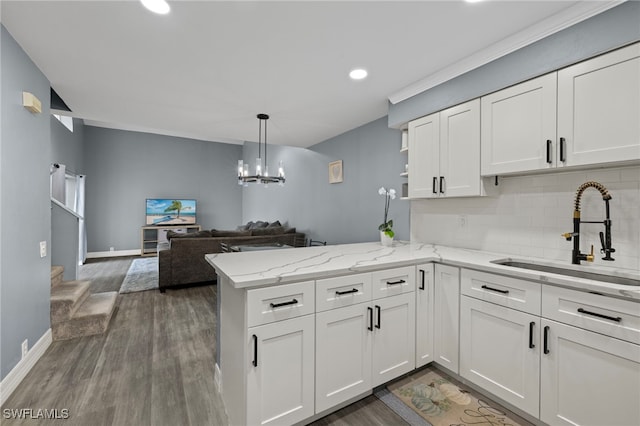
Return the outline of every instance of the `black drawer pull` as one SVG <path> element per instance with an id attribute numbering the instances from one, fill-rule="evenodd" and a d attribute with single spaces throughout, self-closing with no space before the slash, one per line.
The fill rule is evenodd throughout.
<path id="1" fill-rule="evenodd" d="M 433 194 L 437 194 L 436 186 L 437 184 L 437 177 L 434 176 L 433 178 L 432 185 L 432 192 Z"/>
<path id="2" fill-rule="evenodd" d="M 358 289 L 356 288 L 351 289 L 353 290 L 340 291 L 336 291 L 335 294 L 338 295 L 343 295 L 347 294 L 356 293 L 358 292 Z"/>
<path id="3" fill-rule="evenodd" d="M 533 339 L 533 331 L 534 333 L 535 322 L 530 322 L 529 329 L 529 348 L 533 349 L 535 346 Z"/>
<path id="4" fill-rule="evenodd" d="M 550 164 L 552 163 L 551 156 L 551 152 L 552 142 L 551 140 L 547 140 L 546 153 L 546 161 L 549 165 Z"/>
<path id="5" fill-rule="evenodd" d="M 270 307 L 273 308 L 275 308 L 289 305 L 293 305 L 298 303 L 297 299 L 293 299 L 293 300 L 286 302 L 279 303 L 273 304 L 275 303 L 270 303 Z"/>
<path id="6" fill-rule="evenodd" d="M 375 306 L 377 313 L 377 324 L 374 326 L 378 329 L 380 329 L 381 323 L 381 308 L 379 305 L 375 305 Z"/>
<path id="7" fill-rule="evenodd" d="M 367 307 L 367 308 L 369 315 L 369 324 L 367 328 L 369 331 L 373 331 L 373 308 L 369 307 Z"/>
<path id="8" fill-rule="evenodd" d="M 565 151 L 565 138 L 561 137 L 560 140 L 560 161 L 562 162 L 566 162 Z"/>
<path id="9" fill-rule="evenodd" d="M 577 311 L 580 313 L 597 317 L 617 322 L 621 322 L 623 318 L 619 317 L 613 317 L 593 312 L 587 311 L 580 307 Z"/>
<path id="10" fill-rule="evenodd" d="M 395 285 L 402 284 L 406 283 L 406 281 L 401 279 L 397 281 L 387 281 L 386 284 L 389 285 Z"/>
<path id="11" fill-rule="evenodd" d="M 420 290 L 425 290 L 425 270 L 421 269 L 419 271 L 421 275 L 421 283 L 419 287 Z"/>
<path id="12" fill-rule="evenodd" d="M 481 288 L 484 289 L 492 291 L 497 292 L 504 294 L 508 294 L 510 292 L 507 290 L 503 290 L 489 287 L 485 285 L 482 285 Z"/>
<path id="13" fill-rule="evenodd" d="M 253 359 L 252 363 L 254 367 L 257 367 L 258 363 L 257 359 L 258 355 L 258 339 L 256 335 L 254 334 L 253 333 L 254 350 Z"/>
<path id="14" fill-rule="evenodd" d="M 439 188 L 439 192 L 443 194 L 445 193 L 445 189 L 444 184 L 445 183 L 444 178 L 445 180 L 444 176 L 440 176 Z"/>
<path id="15" fill-rule="evenodd" d="M 544 354 L 549 354 L 550 352 L 548 344 L 548 340 L 549 326 L 545 326 L 543 330 L 544 330 L 543 337 L 544 337 L 543 342 L 543 346 L 544 346 L 543 350 Z"/>

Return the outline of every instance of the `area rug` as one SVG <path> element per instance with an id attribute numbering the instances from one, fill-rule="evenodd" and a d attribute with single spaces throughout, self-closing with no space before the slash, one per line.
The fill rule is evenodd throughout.
<path id="1" fill-rule="evenodd" d="M 149 257 L 147 258 L 140 258 L 134 259 L 124 279 L 119 292 L 120 294 L 143 291 L 158 288 L 158 257 Z"/>
<path id="2" fill-rule="evenodd" d="M 446 376 L 435 369 L 429 368 L 407 379 L 387 386 L 390 395 L 377 394 L 378 397 L 412 425 L 424 425 L 425 423 L 418 420 L 408 418 L 383 399 L 396 399 L 417 414 L 429 424 L 436 426 L 487 425 L 498 426 L 522 426 L 530 424 L 495 404 L 474 396 L 477 395 L 447 380 Z"/>

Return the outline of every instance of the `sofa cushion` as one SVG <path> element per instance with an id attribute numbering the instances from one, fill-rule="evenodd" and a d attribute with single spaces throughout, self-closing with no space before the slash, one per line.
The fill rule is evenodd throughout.
<path id="1" fill-rule="evenodd" d="M 281 222 L 276 220 L 276 221 L 269 223 L 267 227 L 269 228 L 278 227 L 282 227 Z"/>
<path id="2" fill-rule="evenodd" d="M 211 232 L 207 230 L 203 230 L 203 231 L 188 233 L 180 233 L 172 231 L 168 231 L 166 235 L 168 240 L 170 240 L 173 238 L 198 238 L 211 237 Z"/>
<path id="3" fill-rule="evenodd" d="M 251 236 L 251 230 L 220 230 L 212 229 L 211 232 L 211 236 L 214 237 L 236 237 Z"/>
<path id="4" fill-rule="evenodd" d="M 252 236 L 256 236 L 277 235 L 284 234 L 284 229 L 282 226 L 278 227 L 273 226 L 275 227 L 269 227 L 259 228 L 253 229 L 250 231 Z"/>
<path id="5" fill-rule="evenodd" d="M 294 227 L 286 227 L 285 226 L 284 231 L 285 234 L 296 233 L 296 228 Z"/>
<path id="6" fill-rule="evenodd" d="M 269 222 L 265 221 L 258 221 L 254 222 L 249 222 L 250 224 L 249 229 L 255 229 L 264 228 L 268 226 L 269 224 Z"/>

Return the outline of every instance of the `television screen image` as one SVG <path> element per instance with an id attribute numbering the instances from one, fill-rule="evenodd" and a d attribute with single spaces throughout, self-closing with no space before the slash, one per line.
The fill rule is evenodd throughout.
<path id="1" fill-rule="evenodd" d="M 146 225 L 179 225 L 196 224 L 196 200 L 192 199 L 146 199 Z"/>

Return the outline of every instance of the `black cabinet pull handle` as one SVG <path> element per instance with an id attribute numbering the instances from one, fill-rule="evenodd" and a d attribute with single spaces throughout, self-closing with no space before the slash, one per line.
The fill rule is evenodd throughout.
<path id="1" fill-rule="evenodd" d="M 535 345 L 533 339 L 533 335 L 535 324 L 536 323 L 532 321 L 529 325 L 529 348 L 535 348 Z"/>
<path id="2" fill-rule="evenodd" d="M 561 137 L 560 140 L 560 161 L 562 162 L 566 162 L 565 151 L 565 138 Z"/>
<path id="3" fill-rule="evenodd" d="M 490 287 L 486 286 L 487 285 L 482 285 L 481 288 L 484 289 L 492 291 L 497 292 L 504 294 L 508 294 L 510 292 L 507 290 L 503 290 Z"/>
<path id="4" fill-rule="evenodd" d="M 437 177 L 434 176 L 433 178 L 432 185 L 432 192 L 433 194 L 437 194 L 436 186 L 437 184 Z"/>
<path id="5" fill-rule="evenodd" d="M 395 285 L 402 284 L 406 283 L 406 281 L 401 279 L 400 280 L 394 281 L 387 281 L 386 284 L 389 285 Z"/>
<path id="6" fill-rule="evenodd" d="M 369 316 L 369 324 L 367 328 L 369 331 L 373 331 L 373 308 L 369 307 L 367 307 L 368 312 Z"/>
<path id="7" fill-rule="evenodd" d="M 270 303 L 270 307 L 273 308 L 296 304 L 298 303 L 297 299 L 293 299 L 293 300 L 287 302 L 277 303 Z"/>
<path id="8" fill-rule="evenodd" d="M 420 269 L 419 271 L 421 275 L 421 283 L 419 287 L 420 290 L 425 290 L 425 270 Z"/>
<path id="9" fill-rule="evenodd" d="M 444 182 L 445 184 L 444 176 L 440 176 L 439 188 L 439 192 L 443 194 L 445 193 Z"/>
<path id="10" fill-rule="evenodd" d="M 619 317 L 613 317 L 597 313 L 584 310 L 583 308 L 578 308 L 577 312 L 584 314 L 593 316 L 613 321 L 617 322 L 621 322 L 623 318 Z"/>
<path id="11" fill-rule="evenodd" d="M 375 305 L 376 310 L 377 314 L 377 322 L 375 326 L 378 329 L 380 329 L 381 323 L 381 308 L 379 305 Z"/>
<path id="12" fill-rule="evenodd" d="M 335 294 L 338 295 L 343 295 L 347 294 L 356 293 L 358 292 L 358 289 L 356 288 L 351 289 L 353 290 L 340 291 L 336 291 Z"/>
<path id="13" fill-rule="evenodd" d="M 544 330 L 544 339 L 543 346 L 544 346 L 543 350 L 544 354 L 549 354 L 550 352 L 548 344 L 548 338 L 549 326 L 545 326 L 543 330 Z"/>
<path id="14" fill-rule="evenodd" d="M 256 335 L 254 333 L 253 335 L 254 351 L 253 355 L 253 359 L 252 363 L 254 367 L 257 367 L 258 363 L 257 358 L 258 360 L 258 339 Z"/>
<path id="15" fill-rule="evenodd" d="M 546 153 L 546 161 L 549 165 L 550 164 L 552 163 L 551 156 L 551 152 L 552 142 L 551 140 L 547 140 Z"/>

